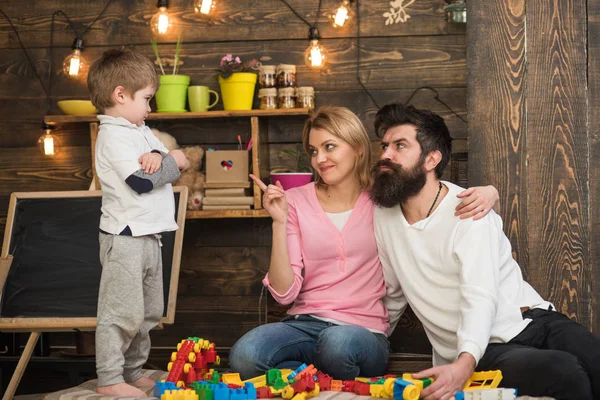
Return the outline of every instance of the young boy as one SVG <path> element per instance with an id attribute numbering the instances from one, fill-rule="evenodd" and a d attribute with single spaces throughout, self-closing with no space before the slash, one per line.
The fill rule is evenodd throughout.
<path id="1" fill-rule="evenodd" d="M 160 232 L 176 230 L 174 198 L 171 183 L 180 176 L 179 170 L 186 168 L 187 160 L 180 150 L 168 151 L 154 136 L 144 122 L 150 109 L 149 102 L 158 88 L 159 80 L 151 61 L 141 55 L 125 49 L 107 51 L 90 68 L 88 82 L 92 102 L 102 114 L 98 116 L 100 125 L 95 152 L 95 168 L 102 187 L 102 202 L 99 239 L 100 243 L 100 260 L 103 268 L 99 292 L 96 339 L 96 357 L 99 394 L 118 396 L 145 396 L 138 387 L 153 386 L 155 382 L 141 375 L 141 368 L 147 360 L 150 350 L 149 331 L 159 323 L 164 309 Z"/>

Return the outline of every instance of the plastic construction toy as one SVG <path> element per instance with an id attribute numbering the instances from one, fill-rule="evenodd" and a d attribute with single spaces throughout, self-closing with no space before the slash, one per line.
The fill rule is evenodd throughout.
<path id="1" fill-rule="evenodd" d="M 491 371 L 485 371 L 477 372 L 473 373 L 465 385 L 462 391 L 467 391 L 485 389 L 497 388 L 503 378 L 501 370 L 493 370 Z"/>
<path id="2" fill-rule="evenodd" d="M 172 352 L 171 360 L 167 368 L 169 372 L 166 381 L 176 383 L 178 387 L 182 387 L 195 381 L 200 378 L 209 371 L 209 364 L 220 365 L 220 359 L 215 350 L 215 344 L 206 340 L 196 337 L 190 337 L 181 341 L 177 346 L 177 352 Z"/>
<path id="3" fill-rule="evenodd" d="M 198 394 L 193 390 L 186 389 L 188 390 L 166 390 L 159 399 L 163 400 L 199 400 Z"/>
<path id="4" fill-rule="evenodd" d="M 473 390 L 466 392 L 458 392 L 455 396 L 455 400 L 511 400 L 516 399 L 517 395 L 517 389 L 499 388 L 493 389 L 487 389 Z"/>
<path id="5" fill-rule="evenodd" d="M 397 378 L 394 382 L 393 397 L 397 400 L 418 400 L 420 396 L 421 390 L 418 386 L 411 382 L 403 380 L 404 379 Z"/>

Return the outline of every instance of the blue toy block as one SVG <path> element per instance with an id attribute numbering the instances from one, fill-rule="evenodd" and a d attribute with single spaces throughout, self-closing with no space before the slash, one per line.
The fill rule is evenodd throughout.
<path id="1" fill-rule="evenodd" d="M 213 387 L 214 400 L 229 400 L 229 389 L 226 384 L 221 382 Z"/>
<path id="2" fill-rule="evenodd" d="M 231 400 L 246 400 L 247 396 L 245 390 L 240 388 L 241 389 L 230 389 L 229 398 Z"/>
<path id="3" fill-rule="evenodd" d="M 248 382 L 244 384 L 244 388 L 247 394 L 247 399 L 250 400 L 256 400 L 257 398 L 257 392 L 255 387 L 253 383 L 249 382 Z"/>
<path id="4" fill-rule="evenodd" d="M 303 363 L 295 370 L 287 376 L 288 381 L 292 380 L 295 376 L 308 367 L 307 366 L 305 363 Z"/>
<path id="5" fill-rule="evenodd" d="M 153 396 L 159 398 L 163 395 L 166 390 L 180 390 L 174 382 L 156 382 L 156 384 L 154 387 L 153 392 Z"/>

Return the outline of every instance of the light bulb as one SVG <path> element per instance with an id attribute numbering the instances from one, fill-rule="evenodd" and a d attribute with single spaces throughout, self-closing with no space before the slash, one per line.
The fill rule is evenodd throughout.
<path id="1" fill-rule="evenodd" d="M 304 54 L 305 62 L 308 67 L 318 70 L 324 68 L 327 63 L 328 59 L 328 52 L 323 46 L 318 43 L 320 38 L 317 28 L 311 27 L 309 31 L 309 35 L 310 45 L 306 50 Z"/>
<path id="2" fill-rule="evenodd" d="M 76 77 L 83 71 L 84 63 L 81 56 L 81 52 L 83 48 L 83 42 L 80 38 L 76 38 L 73 44 L 72 48 L 73 50 L 71 54 L 64 59 L 63 64 L 63 71 L 67 76 Z"/>
<path id="3" fill-rule="evenodd" d="M 55 136 L 51 134 L 53 127 L 50 125 L 43 123 L 42 126 L 44 133 L 38 140 L 37 143 L 40 149 L 45 156 L 52 157 L 57 155 L 59 147 L 58 141 Z"/>
<path id="4" fill-rule="evenodd" d="M 329 14 L 334 28 L 343 28 L 349 26 L 350 20 L 354 15 L 353 11 L 349 4 L 351 2 L 348 0 L 344 0 L 339 6 L 332 10 L 333 11 Z"/>
<path id="5" fill-rule="evenodd" d="M 150 22 L 151 26 L 152 33 L 156 36 L 165 35 L 169 32 L 169 28 L 172 26 L 172 22 L 168 13 L 168 0 L 159 0 L 157 6 L 159 10 L 152 18 Z"/>
<path id="6" fill-rule="evenodd" d="M 215 6 L 215 1 L 211 0 L 195 0 L 195 2 L 194 9 L 196 13 L 201 13 L 199 14 L 207 15 L 211 13 Z"/>

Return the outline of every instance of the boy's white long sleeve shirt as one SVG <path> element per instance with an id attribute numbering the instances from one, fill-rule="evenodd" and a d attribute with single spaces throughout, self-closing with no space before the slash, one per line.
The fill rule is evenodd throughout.
<path id="1" fill-rule="evenodd" d="M 465 189 L 448 182 L 442 182 L 450 190 L 429 217 L 410 225 L 405 218 L 400 206 L 388 209 L 377 208 L 375 212 L 375 232 L 388 293 L 384 301 L 389 312 L 391 328 L 395 326 L 408 303 L 422 323 L 433 348 L 434 365 L 452 364 L 462 352 L 470 353 L 478 363 L 489 343 L 504 343 L 509 341 L 523 330 L 531 320 L 522 318 L 521 307 L 548 307 L 548 303 L 523 279 L 520 268 L 512 257 L 511 244 L 502 229 L 502 219 L 493 211 L 477 222 L 471 218 L 462 220 L 454 215 L 455 207 L 462 201 L 455 196 Z"/>

